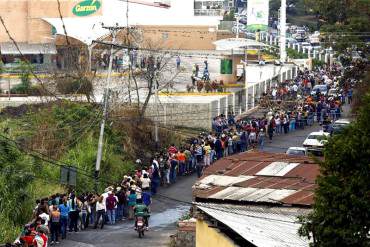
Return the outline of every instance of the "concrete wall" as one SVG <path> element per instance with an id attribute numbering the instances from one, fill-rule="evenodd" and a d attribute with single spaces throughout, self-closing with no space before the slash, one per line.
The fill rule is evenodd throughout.
<path id="1" fill-rule="evenodd" d="M 210 227 L 205 221 L 198 219 L 196 225 L 196 246 L 203 247 L 234 247 L 236 246 L 232 240 L 216 228 Z"/>
<path id="2" fill-rule="evenodd" d="M 158 106 L 158 121 L 161 125 L 168 126 L 183 126 L 187 127 L 200 128 L 210 130 L 212 126 L 211 127 L 211 123 L 212 115 L 216 116 L 217 112 L 217 102 L 207 104 L 205 103 L 201 104 L 183 103 L 163 103 Z M 149 105 L 146 112 L 146 116 L 154 120 L 156 119 L 156 111 L 154 105 Z"/>

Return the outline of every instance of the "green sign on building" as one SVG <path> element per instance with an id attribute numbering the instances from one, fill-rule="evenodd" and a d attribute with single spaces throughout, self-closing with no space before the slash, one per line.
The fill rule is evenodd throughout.
<path id="1" fill-rule="evenodd" d="M 222 59 L 221 62 L 221 74 L 232 74 L 232 60 L 226 59 Z"/>
<path id="2" fill-rule="evenodd" d="M 98 11 L 101 6 L 101 2 L 98 0 L 85 0 L 75 5 L 72 11 L 74 15 L 79 16 L 87 16 L 93 14 Z"/>

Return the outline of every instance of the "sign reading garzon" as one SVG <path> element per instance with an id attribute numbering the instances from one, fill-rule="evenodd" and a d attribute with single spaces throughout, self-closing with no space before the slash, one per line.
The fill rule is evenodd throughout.
<path id="1" fill-rule="evenodd" d="M 72 11 L 74 15 L 79 16 L 85 16 L 90 15 L 98 11 L 101 6 L 101 2 L 98 0 L 85 0 L 75 5 Z"/>

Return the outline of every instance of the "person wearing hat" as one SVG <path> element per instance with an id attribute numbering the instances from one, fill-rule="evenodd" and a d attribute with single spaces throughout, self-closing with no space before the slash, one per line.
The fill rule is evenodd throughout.
<path id="1" fill-rule="evenodd" d="M 47 235 L 48 231 L 48 227 L 44 225 L 41 225 L 36 228 L 37 233 L 33 241 L 33 246 L 38 247 L 47 247 L 48 239 Z"/>

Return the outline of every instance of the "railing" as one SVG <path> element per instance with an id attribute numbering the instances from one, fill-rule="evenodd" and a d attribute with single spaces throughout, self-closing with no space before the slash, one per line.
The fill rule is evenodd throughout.
<path id="1" fill-rule="evenodd" d="M 324 49 L 320 49 L 320 50 L 310 47 L 304 46 L 303 47 L 301 43 L 296 43 L 286 42 L 286 47 L 294 50 L 300 53 L 305 54 L 306 54 L 308 58 L 311 58 L 319 60 L 326 63 L 330 63 L 330 62 L 333 58 L 334 54 L 332 50 Z M 274 46 L 278 46 L 279 44 L 279 38 L 281 38 L 277 35 L 270 34 L 266 33 L 261 33 L 260 36 L 260 41 L 269 45 Z"/>

